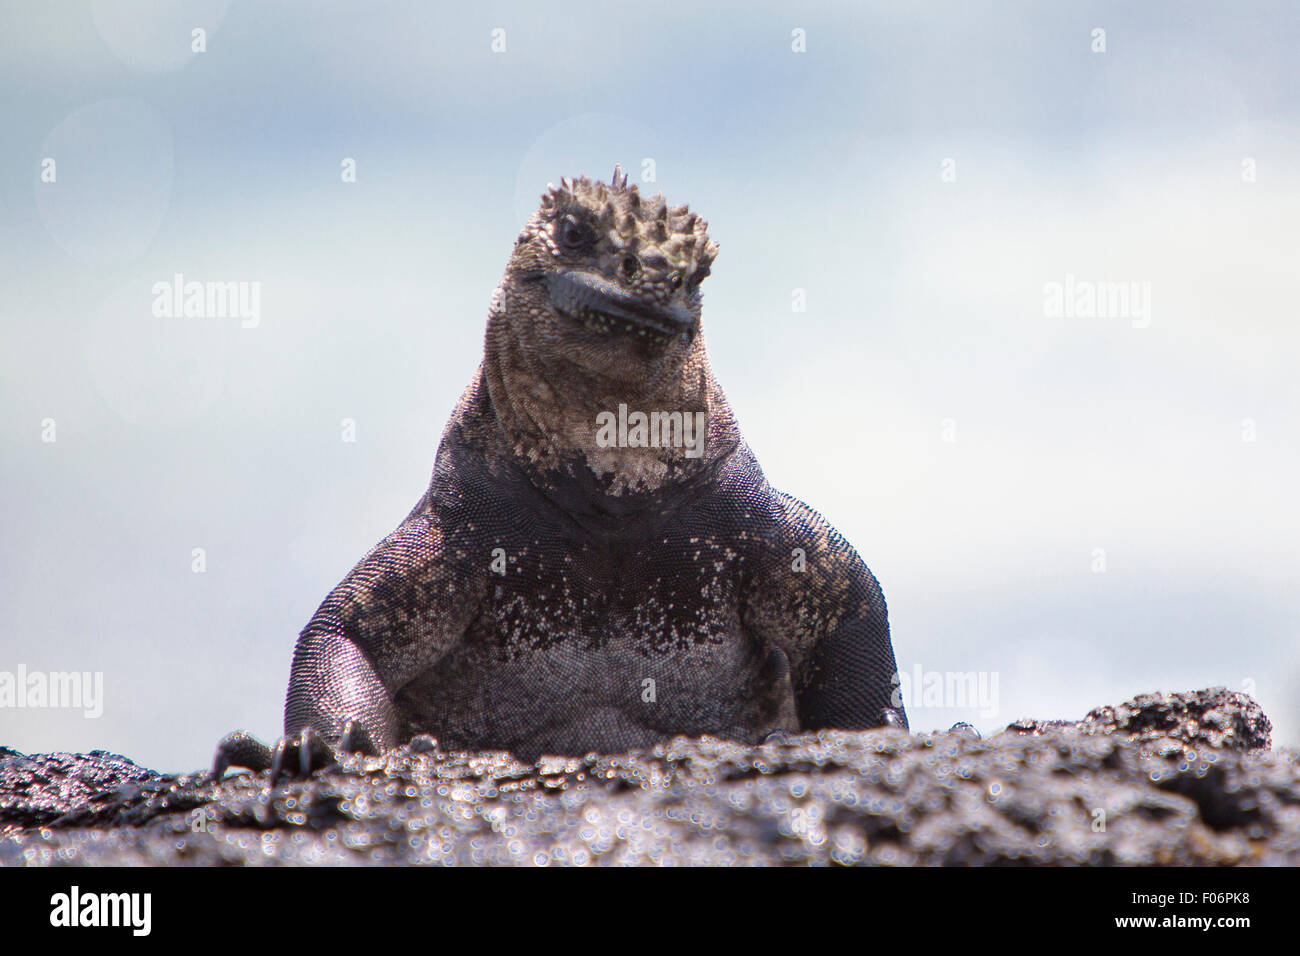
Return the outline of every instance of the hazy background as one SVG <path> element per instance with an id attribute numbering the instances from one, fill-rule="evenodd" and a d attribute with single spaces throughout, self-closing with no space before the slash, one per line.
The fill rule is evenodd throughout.
<path id="1" fill-rule="evenodd" d="M 614 5 L 317 3 L 104 2 L 0 5 L 0 669 L 103 671 L 104 714 L 0 709 L 0 743 L 25 751 L 111 749 L 163 770 L 201 767 L 229 729 L 277 736 L 294 639 L 330 587 L 404 516 L 426 485 L 445 418 L 477 365 L 487 305 L 519 227 L 550 179 L 655 165 L 656 188 L 702 212 L 723 250 L 706 285 L 705 326 L 715 369 L 770 480 L 824 513 L 862 552 L 885 589 L 900 668 L 997 674 L 998 712 L 911 707 L 912 727 L 924 731 L 965 719 L 989 732 L 1020 716 L 1071 718 L 1142 691 L 1223 685 L 1256 693 L 1283 744 L 1300 744 L 1298 293 L 1300 289 L 1300 15 L 1295 4 L 725 4 Z M 178 272 L 188 280 L 261 282 L 261 319 L 153 319 L 151 285 Z M 1044 283 L 1078 279 L 1150 282 L 1151 323 L 1045 316 Z M 57 183 L 40 182 L 42 158 L 57 160 Z M 205 28 L 207 52 L 191 53 L 192 28 Z M 340 163 L 355 158 L 357 182 L 341 183 Z M 792 311 L 793 289 L 806 289 L 807 311 Z M 356 442 L 342 441 L 341 420 L 356 421 Z M 806 30 L 806 53 L 792 51 L 794 29 Z M 42 420 L 55 420 L 57 441 L 42 441 Z"/>

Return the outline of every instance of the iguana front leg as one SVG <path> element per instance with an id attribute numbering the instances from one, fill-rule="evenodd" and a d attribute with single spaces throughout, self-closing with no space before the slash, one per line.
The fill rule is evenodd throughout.
<path id="1" fill-rule="evenodd" d="M 486 581 L 486 567 L 479 573 L 449 555 L 434 515 L 416 512 L 366 556 L 327 597 L 299 637 L 294 654 L 285 709 L 285 735 L 272 748 L 239 731 L 220 742 L 212 770 L 217 778 L 229 765 L 272 770 L 273 779 L 283 773 L 303 775 L 330 762 L 343 750 L 380 754 L 400 743 L 401 716 L 393 704 L 398 692 L 414 677 L 435 662 L 458 640 L 475 613 Z"/>
<path id="2" fill-rule="evenodd" d="M 886 605 L 877 580 L 849 543 L 816 512 L 796 499 L 778 492 L 775 496 L 775 521 L 745 608 L 751 632 L 783 651 L 790 660 L 800 729 L 868 729 L 878 727 L 908 728 L 905 711 L 897 692 L 897 667 L 890 637 Z"/>

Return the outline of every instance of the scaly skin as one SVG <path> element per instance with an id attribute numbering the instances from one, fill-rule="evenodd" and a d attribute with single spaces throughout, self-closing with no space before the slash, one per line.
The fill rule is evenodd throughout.
<path id="1" fill-rule="evenodd" d="M 701 285 L 718 251 L 697 214 L 641 194 L 617 170 L 610 185 L 579 178 L 550 189 L 520 235 L 490 307 L 483 362 L 444 430 L 429 490 L 398 528 L 366 555 L 326 599 L 297 641 L 286 705 L 285 732 L 274 753 L 244 733 L 228 737 L 213 766 L 218 775 L 230 764 L 305 774 L 345 749 L 381 753 L 421 733 L 455 749 L 510 749 L 520 757 L 627 750 L 681 734 L 709 734 L 750 742 L 803 729 L 907 726 L 902 707 L 893 700 L 895 665 L 881 588 L 851 546 L 813 510 L 770 486 L 743 440 L 709 365 L 700 324 Z M 703 445 L 678 440 L 638 446 L 635 412 L 704 414 Z M 609 447 L 608 414 L 629 411 L 627 444 Z"/>

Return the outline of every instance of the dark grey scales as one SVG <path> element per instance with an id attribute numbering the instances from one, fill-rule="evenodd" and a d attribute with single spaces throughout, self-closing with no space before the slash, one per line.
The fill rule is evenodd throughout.
<path id="1" fill-rule="evenodd" d="M 701 327 L 701 286 L 718 252 L 698 214 L 641 193 L 616 170 L 611 184 L 569 178 L 549 190 L 519 236 L 490 308 L 483 361 L 445 428 L 428 491 L 398 528 L 366 555 L 326 599 L 297 640 L 285 710 L 285 736 L 273 751 L 244 733 L 223 740 L 213 766 L 217 777 L 230 765 L 304 774 L 349 749 L 379 755 L 419 735 L 431 735 L 446 750 L 509 750 L 525 761 L 549 754 L 625 751 L 684 735 L 712 735 L 748 744 L 803 730 L 908 726 L 895 694 L 896 667 L 881 587 L 851 546 L 809 506 L 772 488 L 744 441 L 708 363 Z M 704 449 L 691 450 L 679 430 L 654 447 L 603 447 L 597 417 L 620 407 L 642 412 L 705 413 Z"/>

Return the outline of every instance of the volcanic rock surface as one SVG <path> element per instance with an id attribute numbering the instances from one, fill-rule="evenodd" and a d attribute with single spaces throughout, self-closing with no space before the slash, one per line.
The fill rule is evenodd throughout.
<path id="1" fill-rule="evenodd" d="M 1118 706 L 1097 708 L 1080 721 L 1019 721 L 986 740 L 966 728 L 924 735 L 891 730 L 810 733 L 752 747 L 711 738 L 678 738 L 648 750 L 620 754 L 547 758 L 525 765 L 506 753 L 398 749 L 381 758 L 353 756 L 309 779 L 268 785 L 268 774 L 237 774 L 216 782 L 206 773 L 162 775 L 109 753 L 30 755 L 0 747 L 0 865 L 363 864 L 811 864 L 1300 865 L 1300 753 L 1270 749 L 1271 724 L 1252 698 L 1218 688 L 1186 694 L 1146 694 Z"/>

